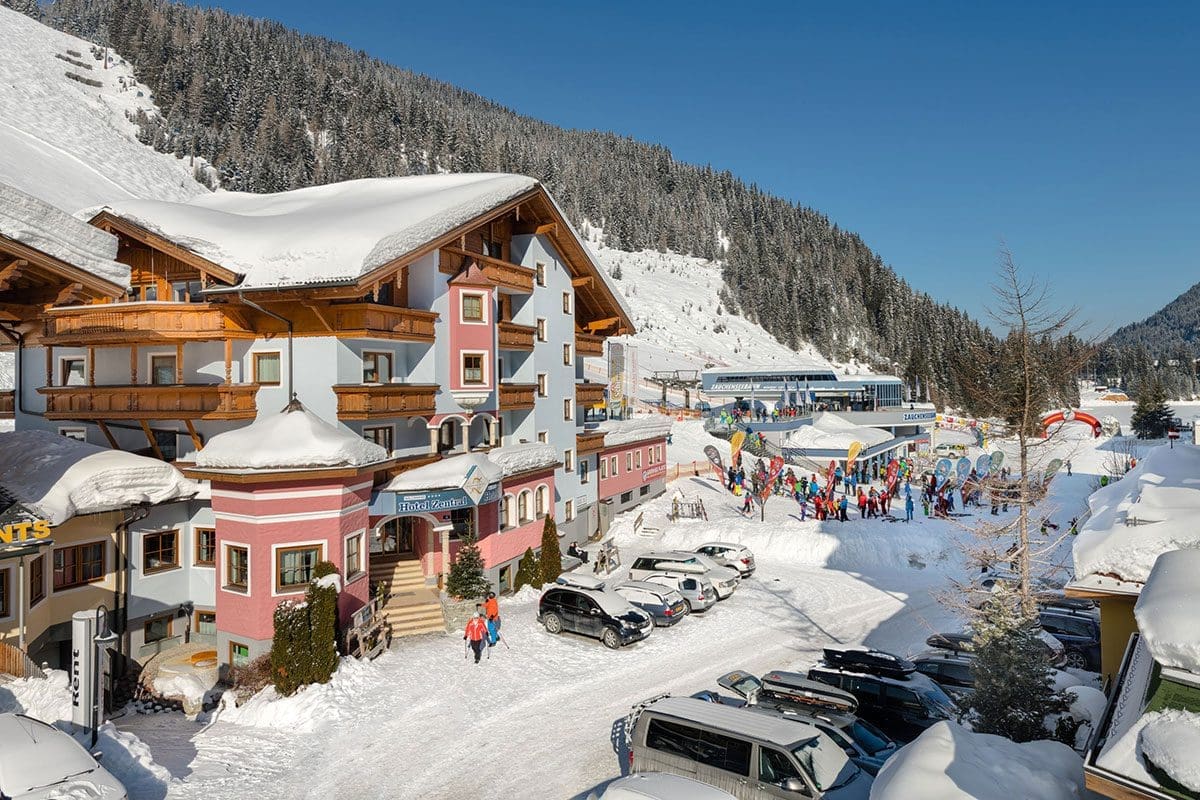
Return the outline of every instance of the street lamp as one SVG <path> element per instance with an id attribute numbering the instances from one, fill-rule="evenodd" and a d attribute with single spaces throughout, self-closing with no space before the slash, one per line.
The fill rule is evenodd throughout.
<path id="1" fill-rule="evenodd" d="M 96 610 L 95 629 L 98 633 L 93 637 L 94 655 L 94 689 L 91 712 L 91 724 L 92 732 L 91 747 L 95 747 L 98 739 L 99 711 L 103 698 L 101 690 L 101 675 L 103 671 L 101 656 L 107 648 L 116 643 L 119 637 L 111 629 L 109 622 L 109 613 L 107 607 L 101 603 Z"/>

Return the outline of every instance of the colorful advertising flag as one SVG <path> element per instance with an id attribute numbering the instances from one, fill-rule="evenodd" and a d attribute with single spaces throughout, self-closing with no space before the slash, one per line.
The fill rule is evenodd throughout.
<path id="1" fill-rule="evenodd" d="M 971 470 L 971 463 L 970 459 L 966 457 L 962 457 L 957 462 L 956 469 L 959 486 L 964 485 L 969 477 Z"/>
<path id="2" fill-rule="evenodd" d="M 938 459 L 934 472 L 937 479 L 937 484 L 939 488 L 943 486 L 948 481 L 953 468 L 952 462 L 947 458 Z"/>
<path id="3" fill-rule="evenodd" d="M 853 441 L 847 452 L 847 470 L 851 471 L 857 457 L 861 452 L 864 446 L 863 442 Z"/>
<path id="4" fill-rule="evenodd" d="M 730 439 L 731 451 L 731 463 L 735 465 L 746 438 L 746 433 L 740 430 L 734 433 Z"/>
<path id="5" fill-rule="evenodd" d="M 769 465 L 766 480 L 759 496 L 760 503 L 765 503 L 768 498 L 772 493 L 775 481 L 782 472 L 784 465 L 784 459 L 780 456 L 776 456 L 771 459 Z"/>
<path id="6" fill-rule="evenodd" d="M 703 451 L 710 462 L 715 472 L 720 483 L 724 484 L 726 476 L 726 471 L 724 467 L 720 453 L 714 445 L 706 445 Z"/>
<path id="7" fill-rule="evenodd" d="M 826 494 L 828 498 L 833 499 L 835 489 L 834 482 L 834 477 L 837 466 L 836 461 L 831 460 L 828 467 L 826 479 Z"/>
<path id="8" fill-rule="evenodd" d="M 1004 462 L 1004 453 L 1001 451 L 995 451 L 990 456 L 990 472 L 994 474 L 1000 471 Z"/>
<path id="9" fill-rule="evenodd" d="M 980 455 L 976 461 L 975 468 L 978 477 L 982 478 L 988 475 L 991 467 L 991 458 L 987 453 Z"/>
<path id="10" fill-rule="evenodd" d="M 610 341 L 608 343 L 608 418 L 613 419 L 623 419 L 626 375 L 625 364 L 625 349 L 623 343 Z"/>
<path id="11" fill-rule="evenodd" d="M 885 486 L 890 496 L 894 494 L 899 472 L 899 461 L 893 458 L 889 461 L 885 475 Z"/>

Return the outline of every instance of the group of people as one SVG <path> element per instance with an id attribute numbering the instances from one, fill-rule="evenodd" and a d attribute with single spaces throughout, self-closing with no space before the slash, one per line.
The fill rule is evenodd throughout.
<path id="1" fill-rule="evenodd" d="M 497 597 L 495 592 L 489 592 L 486 599 L 483 603 L 477 603 L 475 612 L 466 625 L 463 640 L 467 643 L 468 653 L 474 652 L 474 663 L 479 664 L 486 649 L 494 646 L 500 639 L 500 632 L 501 622 Z"/>
<path id="2" fill-rule="evenodd" d="M 814 518 L 820 521 L 832 519 L 848 522 L 851 505 L 857 505 L 862 519 L 891 516 L 891 504 L 895 499 L 886 488 L 879 489 L 866 485 L 870 473 L 864 464 L 862 469 L 853 469 L 847 476 L 840 467 L 836 468 L 833 477 L 833 489 L 842 491 L 840 496 L 824 490 L 816 474 L 797 476 L 793 467 L 789 467 L 776 475 L 770 488 L 770 494 L 790 497 L 799 504 L 801 521 L 807 520 L 810 502 Z M 749 513 L 752 509 L 752 498 L 762 493 L 771 479 L 765 461 L 760 458 L 748 477 L 742 464 L 740 453 L 726 471 L 726 489 L 736 496 L 743 497 L 742 513 Z M 907 482 L 904 486 L 905 522 L 912 521 L 915 507 L 911 488 Z"/>

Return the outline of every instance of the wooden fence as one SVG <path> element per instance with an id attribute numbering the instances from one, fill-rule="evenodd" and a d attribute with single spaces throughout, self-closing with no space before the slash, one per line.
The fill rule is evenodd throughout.
<path id="1" fill-rule="evenodd" d="M 46 678 L 45 674 L 40 667 L 31 660 L 24 651 L 13 645 L 6 643 L 0 643 L 0 673 L 11 675 L 18 678 Z"/>

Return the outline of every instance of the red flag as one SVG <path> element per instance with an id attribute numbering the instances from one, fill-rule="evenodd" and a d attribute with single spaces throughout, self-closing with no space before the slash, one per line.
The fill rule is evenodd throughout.
<path id="1" fill-rule="evenodd" d="M 898 478 L 899 466 L 899 462 L 893 458 L 888 464 L 886 472 L 885 486 L 890 496 L 894 496 Z"/>
<path id="2" fill-rule="evenodd" d="M 782 456 L 776 456 L 771 459 L 768 469 L 767 477 L 759 496 L 761 502 L 765 503 L 767 499 L 773 491 L 773 487 L 778 477 L 783 472 L 784 462 Z"/>
<path id="3" fill-rule="evenodd" d="M 836 461 L 831 460 L 827 471 L 826 482 L 826 494 L 829 499 L 833 499 L 835 490 L 834 483 L 834 477 L 837 466 Z"/>

